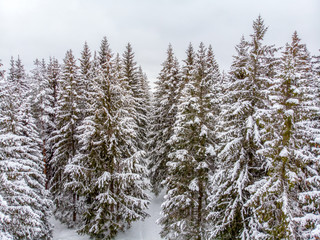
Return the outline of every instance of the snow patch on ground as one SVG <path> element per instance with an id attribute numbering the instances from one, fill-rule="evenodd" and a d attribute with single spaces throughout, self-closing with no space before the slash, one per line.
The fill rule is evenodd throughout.
<path id="1" fill-rule="evenodd" d="M 53 240 L 89 240 L 89 238 L 88 236 L 84 236 L 78 235 L 75 229 L 71 229 L 67 228 L 67 226 L 61 223 L 53 217 L 50 220 L 51 224 L 54 226 L 53 235 Z"/>
<path id="2" fill-rule="evenodd" d="M 141 221 L 133 223 L 132 227 L 124 233 L 119 233 L 115 240 L 160 240 L 162 239 L 159 234 L 162 227 L 156 224 L 156 220 L 160 218 L 160 207 L 163 201 L 163 194 L 161 194 L 157 197 L 152 195 L 153 199 L 151 202 L 148 212 L 150 216 L 149 218 L 145 219 L 145 221 Z M 53 236 L 53 240 L 87 240 L 91 239 L 87 236 L 78 235 L 75 229 L 68 229 L 66 225 L 62 224 L 57 220 L 51 217 L 51 222 L 54 226 Z"/>
<path id="3" fill-rule="evenodd" d="M 141 221 L 133 223 L 132 227 L 124 233 L 119 233 L 115 240 L 159 240 L 163 239 L 159 235 L 161 228 L 160 226 L 156 224 L 157 219 L 161 218 L 160 217 L 160 207 L 163 201 L 163 195 L 158 195 L 160 196 L 156 197 L 152 195 L 153 199 L 151 202 L 148 212 L 150 216 L 149 218 L 145 219 L 145 221 Z"/>

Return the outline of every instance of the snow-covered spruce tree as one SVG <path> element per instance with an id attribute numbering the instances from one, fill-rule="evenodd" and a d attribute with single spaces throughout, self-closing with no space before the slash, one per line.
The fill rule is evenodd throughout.
<path id="1" fill-rule="evenodd" d="M 4 199 L 0 193 L 0 239 L 9 240 L 13 240 L 13 236 L 12 235 L 8 233 L 8 228 L 7 230 L 6 225 L 10 223 L 11 221 L 8 211 L 8 205 L 6 201 Z M 3 112 L 4 106 L 3 104 L 6 99 L 5 88 L 6 84 L 4 78 L 5 71 L 1 69 L 3 65 L 2 64 L 0 59 L 0 116 L 1 116 Z M 3 178 L 1 174 L 0 182 L 2 183 L 3 182 Z M 2 150 L 0 147 L 0 151 L 2 155 Z M 0 163 L 2 166 L 1 162 Z M 1 158 L 1 154 L 0 157 Z"/>
<path id="2" fill-rule="evenodd" d="M 12 89 L 16 94 L 15 98 L 16 97 L 20 97 L 21 102 L 28 89 L 27 77 L 21 60 L 19 56 L 18 55 L 18 59 L 16 61 L 12 56 L 10 62 L 10 67 L 7 79 Z"/>
<path id="3" fill-rule="evenodd" d="M 242 239 L 246 239 L 249 237 L 246 220 L 248 211 L 243 206 L 249 195 L 245 188 L 250 182 L 250 178 L 248 174 L 249 157 L 252 158 L 256 155 L 251 153 L 250 142 L 249 137 L 252 137 L 253 130 L 252 127 L 252 107 L 251 102 L 253 97 L 250 93 L 250 80 L 248 77 L 247 65 L 249 61 L 248 42 L 242 37 L 240 42 L 236 47 L 237 54 L 234 58 L 230 73 L 230 79 L 224 85 L 225 93 L 223 101 L 221 105 L 221 116 L 219 120 L 219 127 L 218 131 L 219 143 L 221 146 L 218 157 L 219 160 L 217 169 L 213 176 L 212 194 L 209 205 L 210 213 L 207 218 L 212 221 L 212 228 L 210 231 L 210 238 L 227 239 L 233 239 L 240 238 L 241 233 L 244 233 Z M 250 164 L 258 164 L 253 161 Z"/>
<path id="4" fill-rule="evenodd" d="M 189 83 L 189 82 L 193 75 L 195 66 L 194 64 L 195 62 L 195 55 L 193 47 L 191 43 L 190 43 L 186 51 L 186 56 L 187 56 L 185 60 L 183 60 L 184 64 L 182 68 L 182 76 L 181 89 L 183 88 L 185 84 Z"/>
<path id="5" fill-rule="evenodd" d="M 139 66 L 138 71 L 138 78 L 141 86 L 142 92 L 142 100 L 145 107 L 143 113 L 144 116 L 147 116 L 147 120 L 150 116 L 151 106 L 151 92 L 147 76 L 143 71 L 141 66 Z M 147 126 L 150 126 L 150 122 L 148 120 Z M 148 135 L 147 130 L 145 134 L 146 135 Z"/>
<path id="6" fill-rule="evenodd" d="M 58 99 L 58 83 L 61 76 L 61 67 L 57 59 L 51 57 L 47 66 L 47 72 L 49 83 L 50 93 L 51 97 L 50 98 L 51 102 L 50 104 L 52 109 L 56 108 Z M 54 113 L 51 117 L 51 122 L 55 122 L 55 116 Z"/>
<path id="7" fill-rule="evenodd" d="M 83 224 L 79 232 L 83 234 L 88 234 L 95 239 L 113 239 L 119 231 L 123 231 L 129 227 L 133 221 L 142 220 L 148 215 L 145 211 L 149 203 L 149 196 L 145 193 L 149 186 L 146 180 L 147 174 L 142 152 L 137 147 L 136 121 L 133 117 L 135 113 L 132 98 L 127 81 L 120 78 L 122 75 L 113 70 L 119 69 L 119 56 L 116 65 L 113 60 L 111 50 L 105 37 L 102 42 L 99 54 L 99 59 L 104 59 L 94 81 L 94 94 L 91 114 L 86 117 L 79 129 L 81 133 L 80 138 L 81 150 L 67 167 L 66 172 L 72 175 L 73 180 L 70 184 L 80 196 L 85 198 L 86 208 L 83 218 Z"/>
<path id="8" fill-rule="evenodd" d="M 6 232 L 5 236 L 9 234 L 14 239 L 51 239 L 51 226 L 49 222 L 51 202 L 48 198 L 48 194 L 45 188 L 44 164 L 42 158 L 40 147 L 41 141 L 38 134 L 34 119 L 31 114 L 31 109 L 27 91 L 23 91 L 17 86 L 27 86 L 24 74 L 17 74 L 24 72 L 21 61 L 16 61 L 14 69 L 10 72 L 15 72 L 15 75 L 10 74 L 10 78 L 6 81 L 1 81 L 0 123 L 0 189 L 1 199 L 7 204 L 1 204 L 5 209 L 6 219 L 2 223 Z M 28 90 L 24 87 L 23 90 Z"/>
<path id="9" fill-rule="evenodd" d="M 85 42 L 81 54 L 81 58 L 79 59 L 80 63 L 80 78 L 83 86 L 81 89 L 82 92 L 80 94 L 82 99 L 79 104 L 80 105 L 79 107 L 82 114 L 80 121 L 86 116 L 89 115 L 90 107 L 90 102 L 92 91 L 92 83 L 93 75 L 91 57 L 91 52 L 87 43 L 88 42 Z"/>
<path id="10" fill-rule="evenodd" d="M 276 80 L 270 88 L 270 98 L 273 104 L 270 114 L 272 128 L 269 140 L 265 142 L 266 150 L 266 155 L 271 164 L 263 188 L 254 196 L 253 201 L 260 205 L 257 212 L 260 221 L 259 234 L 271 239 L 313 239 L 320 238 L 320 203 L 319 199 L 320 193 L 320 176 L 319 159 L 313 154 L 312 149 L 315 145 L 320 130 L 318 120 L 319 107 L 318 90 L 311 67 L 311 59 L 305 45 L 301 43 L 296 31 L 292 37 L 292 42 L 286 46 L 281 59 Z"/>
<path id="11" fill-rule="evenodd" d="M 45 174 L 47 174 L 48 162 L 50 158 L 52 148 L 48 149 L 48 140 L 52 131 L 54 128 L 54 120 L 51 116 L 55 114 L 53 106 L 54 99 L 53 96 L 53 89 L 51 89 L 48 74 L 47 68 L 46 64 L 44 60 L 40 61 L 38 59 L 34 61 L 35 67 L 32 71 L 31 81 L 32 97 L 31 95 L 32 107 L 32 112 L 34 117 L 36 121 L 37 129 L 39 130 L 39 134 L 42 141 L 41 146 L 42 153 L 45 164 Z"/>
<path id="12" fill-rule="evenodd" d="M 140 126 L 139 130 L 139 134 L 141 141 L 140 148 L 147 152 L 148 150 L 148 145 L 150 133 L 150 129 L 151 123 L 150 119 L 151 115 L 151 94 L 150 87 L 148 81 L 147 75 L 143 72 L 143 70 L 141 66 L 137 67 L 137 72 L 138 86 L 141 90 L 140 89 L 139 102 L 139 106 L 140 106 L 137 110 L 140 114 L 140 120 L 138 126 Z"/>
<path id="13" fill-rule="evenodd" d="M 146 92 L 145 94 L 146 89 L 143 89 L 143 85 L 144 77 L 143 73 L 139 72 L 135 59 L 135 55 L 132 48 L 130 43 L 128 43 L 125 51 L 122 56 L 122 72 L 123 70 L 122 76 L 129 86 L 129 90 L 132 94 L 132 98 L 136 114 L 134 117 L 137 123 L 137 127 L 138 127 L 137 131 L 139 139 L 138 142 L 138 146 L 141 150 L 145 150 L 147 141 L 148 129 L 149 124 L 148 123 L 147 115 L 149 103 L 147 103 L 145 98 Z"/>
<path id="14" fill-rule="evenodd" d="M 207 51 L 203 43 L 201 43 L 195 59 L 195 70 L 189 82 L 184 86 L 179 103 L 178 108 L 177 118 L 174 124 L 174 133 L 168 142 L 171 148 L 169 156 L 170 159 L 167 163 L 168 169 L 168 174 L 165 180 L 166 191 L 165 200 L 161 207 L 161 212 L 162 216 L 158 221 L 162 226 L 161 236 L 167 239 L 192 239 L 196 240 L 207 239 L 206 233 L 207 225 L 206 217 L 207 215 L 208 181 L 214 167 L 215 153 L 215 135 L 214 130 L 216 107 L 212 102 L 215 97 L 215 85 L 219 80 L 220 75 L 211 50 Z"/>
<path id="15" fill-rule="evenodd" d="M 170 44 L 167 51 L 167 57 L 162 66 L 163 67 L 159 75 L 158 80 L 156 83 L 156 89 L 154 94 L 153 113 L 151 125 L 150 144 L 149 142 L 150 154 L 150 161 L 149 166 L 151 183 L 153 187 L 153 191 L 157 194 L 159 194 L 163 187 L 162 182 L 167 176 L 167 168 L 166 164 L 168 160 L 168 155 L 170 152 L 170 148 L 168 141 L 173 133 L 173 125 L 176 119 L 178 101 L 181 89 L 180 90 L 181 78 L 181 73 L 178 61 L 174 55 L 172 46 Z"/>
<path id="16" fill-rule="evenodd" d="M 266 46 L 262 44 L 263 39 L 267 29 L 264 25 L 262 18 L 260 16 L 253 22 L 253 28 L 254 32 L 251 36 L 251 41 L 248 42 L 242 37 L 240 44 L 236 48 L 237 52 L 231 68 L 229 81 L 226 81 L 224 88 L 225 95 L 221 107 L 222 108 L 220 116 L 218 133 L 220 145 L 218 156 L 218 164 L 217 169 L 212 179 L 212 193 L 209 206 L 210 212 L 208 219 L 211 220 L 210 239 L 251 239 L 255 237 L 254 233 L 257 228 L 256 217 L 255 212 L 258 205 L 249 205 L 247 202 L 253 194 L 261 189 L 261 180 L 266 176 L 266 162 L 259 152 L 263 149 L 261 137 L 264 125 L 264 116 L 260 114 L 260 110 L 268 109 L 266 91 L 267 87 L 272 79 L 273 75 L 273 66 L 275 60 L 273 56 L 275 49 L 271 46 Z"/>
<path id="17" fill-rule="evenodd" d="M 45 154 L 46 158 L 46 171 L 47 183 L 49 183 L 53 175 L 53 171 L 51 165 L 51 160 L 53 156 L 53 148 L 54 142 L 50 140 L 54 133 L 56 129 L 56 113 L 55 111 L 57 106 L 58 96 L 58 82 L 60 78 L 61 73 L 61 69 L 60 64 L 59 64 L 57 59 L 53 58 L 50 58 L 48 63 L 47 66 L 47 71 L 46 76 L 48 79 L 48 86 L 47 84 L 48 89 L 46 90 L 46 94 L 48 94 L 47 99 L 49 100 L 49 104 L 48 109 L 54 109 L 52 113 L 47 112 L 49 117 L 48 121 L 47 130 L 48 135 L 47 137 L 48 139 L 46 143 L 46 150 Z"/>
<path id="18" fill-rule="evenodd" d="M 82 87 L 78 72 L 78 68 L 76 65 L 76 60 L 73 55 L 71 49 L 65 54 L 63 70 L 59 82 L 59 87 L 56 111 L 56 128 L 50 141 L 54 142 L 53 150 L 54 150 L 53 156 L 50 164 L 53 176 L 50 181 L 50 188 L 55 206 L 54 213 L 59 220 L 69 226 L 73 226 L 77 221 L 77 198 L 76 193 L 71 191 L 65 187 L 70 180 L 70 176 L 64 172 L 66 166 L 76 154 L 78 149 L 78 137 L 77 126 L 82 113 L 81 113 L 79 108 L 81 99 L 81 89 Z"/>

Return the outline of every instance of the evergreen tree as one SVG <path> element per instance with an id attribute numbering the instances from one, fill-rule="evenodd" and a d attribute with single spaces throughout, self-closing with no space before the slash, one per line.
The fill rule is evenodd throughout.
<path id="1" fill-rule="evenodd" d="M 50 58 L 47 68 L 47 72 L 48 76 L 50 92 L 51 96 L 51 104 L 50 102 L 51 108 L 55 109 L 57 105 L 58 97 L 58 83 L 61 76 L 61 68 L 59 63 L 57 59 L 53 58 Z M 55 118 L 54 113 L 51 117 L 51 122 L 55 122 Z"/>
<path id="2" fill-rule="evenodd" d="M 27 80 L 27 78 L 22 61 L 21 62 L 19 55 L 17 60 L 14 60 L 11 56 L 9 73 L 7 79 L 7 80 L 10 84 L 13 92 L 15 93 L 14 95 L 18 98 L 20 98 L 16 100 L 23 100 L 23 98 L 27 91 L 29 91 Z"/>
<path id="3" fill-rule="evenodd" d="M 230 81 L 225 84 L 225 95 L 221 106 L 222 110 L 219 125 L 219 140 L 221 147 L 218 157 L 219 161 L 216 172 L 213 177 L 212 195 L 210 199 L 210 206 L 211 212 L 208 217 L 213 220 L 212 222 L 211 237 L 219 237 L 222 239 L 237 239 L 243 230 L 243 240 L 249 237 L 246 222 L 247 217 L 246 212 L 249 212 L 243 206 L 249 195 L 244 189 L 250 182 L 248 174 L 248 156 L 253 155 L 250 153 L 246 153 L 249 149 L 249 137 L 252 137 L 252 119 L 246 119 L 250 113 L 251 109 L 249 81 L 247 70 L 247 65 L 249 61 L 248 42 L 242 37 L 240 43 L 236 46 L 237 54 L 234 58 L 230 73 Z M 251 135 L 246 135 L 246 131 L 251 131 Z M 247 143 L 243 142 L 245 138 Z"/>
<path id="4" fill-rule="evenodd" d="M 44 166 L 40 149 L 40 140 L 34 120 L 30 113 L 31 109 L 26 93 L 17 88 L 17 86 L 24 86 L 25 80 L 23 75 L 15 74 L 17 75 L 10 75 L 10 80 L 6 82 L 1 81 L 0 127 L 0 162 L 1 182 L 0 186 L 1 200 L 1 207 L 5 207 L 5 221 L 3 221 L 6 238 L 9 234 L 14 239 L 51 239 L 51 226 L 49 222 L 51 201 L 48 200 L 48 194 L 45 189 L 45 183 Z M 24 73 L 21 61 L 17 61 L 16 68 L 13 72 Z"/>
<path id="5" fill-rule="evenodd" d="M 195 56 L 194 50 L 192 44 L 190 43 L 186 51 L 186 55 L 187 55 L 186 59 L 184 61 L 184 65 L 182 68 L 182 77 L 183 79 L 181 85 L 181 87 L 182 89 L 185 84 L 189 83 L 190 79 L 191 79 L 194 72 Z"/>
<path id="6" fill-rule="evenodd" d="M 7 203 L 2 196 L 1 194 L 0 196 L 0 238 L 6 240 L 13 240 L 13 236 L 9 233 L 7 227 L 6 229 L 6 225 L 10 223 L 11 221 L 8 211 L 8 205 Z M 5 86 L 6 84 L 4 79 L 4 75 L 5 71 L 1 69 L 2 65 L 1 60 L 0 63 L 0 116 L 3 114 L 4 104 L 3 104 L 6 99 L 5 90 Z M 1 174 L 0 182 L 3 183 L 4 179 L 5 180 Z"/>
<path id="7" fill-rule="evenodd" d="M 32 91 L 31 95 L 32 101 L 32 112 L 34 117 L 35 117 L 37 128 L 39 131 L 40 137 L 42 141 L 41 146 L 42 151 L 43 159 L 45 163 L 45 172 L 47 175 L 48 163 L 50 156 L 51 148 L 48 148 L 48 140 L 52 131 L 54 128 L 54 122 L 52 117 L 55 113 L 52 103 L 54 102 L 52 89 L 50 87 L 49 77 L 48 75 L 47 66 L 44 60 L 40 61 L 38 59 L 34 62 L 35 68 L 33 69 L 31 78 L 32 80 L 31 87 Z"/>
<path id="8" fill-rule="evenodd" d="M 108 63 L 109 61 L 112 57 L 108 41 L 106 37 L 103 37 L 100 47 L 99 56 L 97 57 L 100 67 L 105 70 L 105 69 L 109 67 Z"/>
<path id="9" fill-rule="evenodd" d="M 56 111 L 56 129 L 51 139 L 54 143 L 54 150 L 53 157 L 51 161 L 51 166 L 53 175 L 50 182 L 51 191 L 55 205 L 54 214 L 61 222 L 68 224 L 68 226 L 73 226 L 77 220 L 77 214 L 76 193 L 71 191 L 65 187 L 70 180 L 70 176 L 64 173 L 65 167 L 77 153 L 78 145 L 78 137 L 77 126 L 81 117 L 81 113 L 79 109 L 81 92 L 82 87 L 78 73 L 78 68 L 76 65 L 76 61 L 70 49 L 66 54 L 61 79 L 59 79 L 59 88 Z"/>
<path id="10" fill-rule="evenodd" d="M 54 58 L 50 58 L 47 67 L 47 71 L 46 75 L 48 79 L 46 80 L 49 81 L 43 85 L 48 88 L 45 91 L 47 95 L 46 97 L 50 103 L 48 107 L 51 113 L 47 112 L 48 114 L 47 137 L 45 157 L 46 157 L 46 171 L 47 183 L 49 183 L 53 175 L 53 172 L 51 160 L 53 157 L 54 148 L 53 150 L 54 141 L 52 141 L 52 137 L 55 132 L 56 128 L 56 112 L 58 97 L 58 83 L 60 78 L 61 72 L 61 68 L 58 60 Z M 50 109 L 54 110 L 52 113 Z"/>
<path id="11" fill-rule="evenodd" d="M 150 119 L 152 115 L 151 113 L 152 109 L 151 102 L 152 101 L 151 96 L 151 92 L 147 76 L 143 71 L 141 66 L 139 66 L 137 71 L 138 85 L 141 90 L 139 104 L 140 102 L 140 107 L 141 108 L 137 109 L 141 116 L 139 134 L 142 143 L 139 148 L 141 148 L 148 153 L 149 149 L 149 143 L 150 131 L 151 123 Z"/>
<path id="12" fill-rule="evenodd" d="M 81 92 L 80 95 L 82 99 L 80 102 L 80 107 L 79 105 L 80 111 L 81 111 L 83 116 L 81 117 L 80 122 L 86 115 L 90 114 L 87 112 L 90 111 L 90 103 L 88 100 L 90 99 L 92 92 L 92 80 L 93 76 L 91 58 L 91 53 L 88 45 L 86 41 L 81 52 L 80 65 L 80 76 L 83 87 Z"/>
<path id="13" fill-rule="evenodd" d="M 145 146 L 147 141 L 148 120 L 147 118 L 148 104 L 145 98 L 145 94 L 146 89 L 143 89 L 143 86 L 142 86 L 144 79 L 143 73 L 139 72 L 139 70 L 136 65 L 134 53 L 130 43 L 128 43 L 122 57 L 122 71 L 123 71 L 122 75 L 123 79 L 127 82 L 130 91 L 132 95 L 133 104 L 136 114 L 135 119 L 137 123 L 138 142 L 138 146 L 141 150 L 145 150 Z"/>
<path id="14" fill-rule="evenodd" d="M 275 61 L 273 55 L 275 50 L 273 46 L 266 46 L 262 44 L 263 39 L 267 29 L 264 25 L 262 18 L 260 16 L 253 22 L 253 28 L 254 32 L 251 36 L 251 41 L 248 42 L 242 37 L 240 44 L 236 47 L 237 53 L 234 59 L 230 73 L 230 79 L 225 84 L 224 88 L 225 95 L 222 101 L 219 128 L 218 132 L 220 147 L 218 151 L 218 156 L 219 162 L 215 173 L 212 179 L 212 194 L 210 198 L 210 213 L 208 217 L 212 222 L 212 228 L 209 232 L 212 239 L 216 238 L 221 239 L 251 239 L 256 237 L 255 231 L 258 227 L 256 222 L 257 216 L 255 215 L 256 209 L 260 206 L 247 204 L 251 197 L 261 189 L 261 182 L 265 175 L 266 163 L 260 153 L 263 148 L 261 141 L 261 135 L 264 135 L 264 114 L 260 113 L 269 108 L 265 90 L 272 80 L 273 68 Z"/>
<path id="15" fill-rule="evenodd" d="M 316 136 L 319 135 L 319 124 L 313 120 L 319 112 L 317 95 L 318 94 L 311 66 L 311 59 L 305 45 L 301 43 L 296 31 L 293 35 L 291 44 L 287 44 L 283 53 L 279 67 L 277 79 L 270 89 L 270 98 L 273 103 L 273 107 L 270 112 L 272 125 L 271 136 L 269 140 L 265 142 L 267 155 L 271 164 L 269 169 L 264 188 L 260 191 L 258 201 L 260 208 L 258 213 L 263 227 L 258 230 L 270 238 L 277 239 L 309 239 L 320 237 L 320 234 L 315 231 L 320 222 L 320 218 L 318 192 L 320 188 L 319 177 L 319 171 L 318 160 L 312 152 L 310 146 L 316 145 Z"/>
<path id="16" fill-rule="evenodd" d="M 113 62 L 111 50 L 107 42 L 103 40 L 102 45 L 108 46 L 99 53 L 99 59 L 107 59 L 101 66 L 94 81 L 94 91 L 92 110 L 91 114 L 87 116 L 80 128 L 81 150 L 67 167 L 65 171 L 72 176 L 73 181 L 69 184 L 81 197 L 85 198 L 86 210 L 83 217 L 83 223 L 80 230 L 81 234 L 88 234 L 95 239 L 113 239 L 119 231 L 123 231 L 130 226 L 133 221 L 142 220 L 147 216 L 146 209 L 149 202 L 149 197 L 146 193 L 148 186 L 146 180 L 147 174 L 142 152 L 137 147 L 136 122 L 134 118 L 135 110 L 132 104 L 132 97 L 127 84 L 115 70 L 120 67 L 118 57 L 116 63 Z M 102 54 L 108 56 L 103 58 Z"/>
<path id="17" fill-rule="evenodd" d="M 212 171 L 214 167 L 215 151 L 215 133 L 214 128 L 216 107 L 212 100 L 215 98 L 215 84 L 219 82 L 220 75 L 211 49 L 208 52 L 202 42 L 196 55 L 194 72 L 190 81 L 184 87 L 178 107 L 177 118 L 174 125 L 174 133 L 169 141 L 172 151 L 169 155 L 168 172 L 165 182 L 167 189 L 165 197 L 165 201 L 162 205 L 162 217 L 159 221 L 163 228 L 161 235 L 167 239 L 197 239 L 195 240 L 207 239 L 206 232 L 207 226 L 206 222 L 208 198 L 208 185 L 209 175 Z"/>
<path id="18" fill-rule="evenodd" d="M 168 160 L 168 156 L 170 152 L 170 146 L 168 142 L 173 133 L 173 125 L 176 119 L 178 99 L 179 99 L 181 82 L 181 73 L 178 61 L 174 55 L 173 50 L 170 44 L 167 51 L 167 57 L 165 61 L 162 65 L 163 67 L 159 75 L 158 80 L 156 83 L 156 91 L 154 95 L 153 113 L 151 125 L 150 144 L 150 162 L 149 166 L 150 172 L 150 179 L 153 186 L 153 190 L 157 195 L 163 187 L 162 182 L 167 177 L 167 168 L 166 164 Z"/>

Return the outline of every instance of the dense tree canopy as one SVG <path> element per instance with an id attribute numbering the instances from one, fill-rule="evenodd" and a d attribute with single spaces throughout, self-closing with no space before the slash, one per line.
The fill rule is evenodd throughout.
<path id="1" fill-rule="evenodd" d="M 4 71 L 0 61 L 0 239 L 52 239 L 52 227 L 49 220 L 52 211 L 57 219 L 94 239 L 114 239 L 118 233 L 129 228 L 133 222 L 147 218 L 151 191 L 156 194 L 164 193 L 164 201 L 161 207 L 161 217 L 158 221 L 163 239 L 174 240 L 240 239 L 244 240 L 273 239 L 320 239 L 320 102 L 320 57 L 311 55 L 295 31 L 290 41 L 282 49 L 263 43 L 268 29 L 260 15 L 253 23 L 253 33 L 248 37 L 241 37 L 228 74 L 221 74 L 213 49 L 220 46 L 200 44 L 196 51 L 190 42 L 182 63 L 176 58 L 172 45 L 168 46 L 165 59 L 152 92 L 146 75 L 138 64 L 132 45 L 128 43 L 123 54 L 113 53 L 106 37 L 102 39 L 99 51 L 91 51 L 86 41 L 77 61 L 71 49 L 67 52 L 61 65 L 56 58 L 35 60 L 33 69 L 29 72 L 25 70 L 20 57 L 11 59 L 8 71 Z"/>

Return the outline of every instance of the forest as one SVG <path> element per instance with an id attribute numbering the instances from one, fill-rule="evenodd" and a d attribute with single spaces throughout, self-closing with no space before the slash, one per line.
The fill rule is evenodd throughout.
<path id="1" fill-rule="evenodd" d="M 295 31 L 285 46 L 266 45 L 264 41 L 268 29 L 260 15 L 253 23 L 251 36 L 240 36 L 229 71 L 221 71 L 215 58 L 213 46 L 200 43 L 196 50 L 190 42 L 182 62 L 175 57 L 173 46 L 169 44 L 154 90 L 150 88 L 148 78 L 136 61 L 133 48 L 129 42 L 123 54 L 113 53 L 107 38 L 103 37 L 99 51 L 92 51 L 85 41 L 79 60 L 75 58 L 72 50 L 67 51 L 62 62 L 55 58 L 35 60 L 33 70 L 26 71 L 20 57 L 12 58 L 8 70 L 0 63 L 0 240 L 51 240 L 53 227 L 49 220 L 52 215 L 61 222 L 92 239 L 114 239 L 119 232 L 126 231 L 134 222 L 148 218 L 147 209 L 152 199 L 150 193 L 165 194 L 161 209 L 161 217 L 157 222 L 161 227 L 161 237 L 168 240 L 197 240 L 320 239 L 320 53 L 311 54 Z"/>

